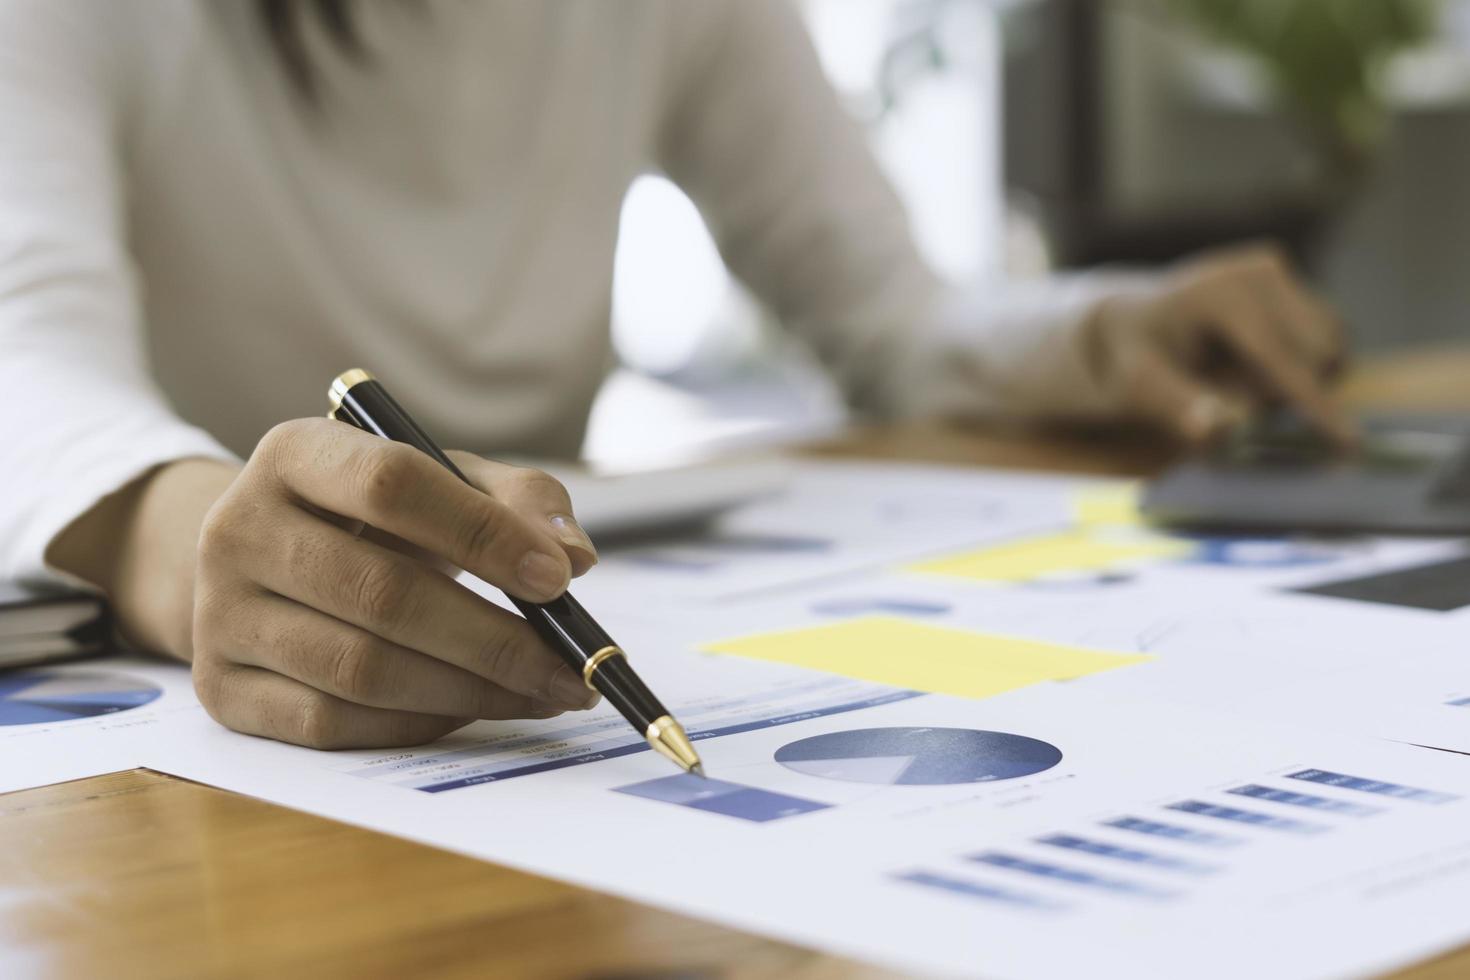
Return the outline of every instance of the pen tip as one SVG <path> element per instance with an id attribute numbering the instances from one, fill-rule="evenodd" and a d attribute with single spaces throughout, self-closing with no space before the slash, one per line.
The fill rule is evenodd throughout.
<path id="1" fill-rule="evenodd" d="M 664 715 L 650 725 L 646 734 L 647 739 L 652 748 L 676 764 L 683 772 L 697 772 L 700 776 L 704 775 L 700 757 L 696 752 L 683 728 L 670 716 Z"/>
<path id="2" fill-rule="evenodd" d="M 702 764 L 703 763 L 696 763 L 690 767 L 690 772 L 702 778 L 707 778 L 706 773 Z"/>

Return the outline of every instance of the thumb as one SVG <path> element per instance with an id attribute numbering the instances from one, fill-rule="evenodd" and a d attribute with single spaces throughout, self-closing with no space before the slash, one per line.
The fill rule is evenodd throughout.
<path id="1" fill-rule="evenodd" d="M 1248 406 L 1238 397 L 1212 387 L 1189 374 L 1158 349 L 1150 348 L 1138 353 L 1127 402 L 1137 416 L 1158 426 L 1193 448 L 1206 444 L 1244 422 L 1249 415 Z"/>

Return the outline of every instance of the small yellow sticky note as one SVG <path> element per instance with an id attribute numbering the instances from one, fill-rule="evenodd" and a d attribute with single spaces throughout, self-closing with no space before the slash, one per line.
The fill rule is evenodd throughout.
<path id="1" fill-rule="evenodd" d="M 1149 656 L 1106 653 L 1044 642 L 927 625 L 895 617 L 865 617 L 835 624 L 745 637 L 707 645 L 708 651 L 784 663 L 909 689 L 981 699 L 1044 681 L 1070 679 L 1153 659 Z"/>
<path id="2" fill-rule="evenodd" d="M 1190 554 L 1195 546 L 1190 542 L 1140 531 L 1134 532 L 1082 528 L 998 545 L 975 551 L 925 561 L 909 566 L 909 571 L 990 582 L 1024 582 L 1047 576 L 1103 570 L 1146 559 L 1178 557 Z"/>
<path id="3" fill-rule="evenodd" d="M 1135 481 L 1121 483 L 1092 485 L 1075 491 L 1071 502 L 1074 520 L 1081 526 L 1115 526 L 1128 527 L 1143 524 L 1139 507 L 1140 487 Z"/>

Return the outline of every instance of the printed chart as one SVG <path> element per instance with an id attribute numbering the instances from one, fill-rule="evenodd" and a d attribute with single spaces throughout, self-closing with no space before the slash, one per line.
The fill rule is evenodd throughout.
<path id="1" fill-rule="evenodd" d="M 1054 767 L 1063 757 L 1060 750 L 1045 741 L 1009 733 L 952 728 L 891 727 L 832 732 L 789 743 L 776 751 L 776 761 L 790 770 L 821 778 L 888 785 L 948 785 L 1008 779 L 1032 775 Z"/>
<path id="2" fill-rule="evenodd" d="M 681 774 L 619 787 L 615 791 L 624 794 L 677 805 L 704 812 L 717 813 L 747 821 L 761 823 L 831 808 L 828 804 L 739 784 L 687 774 Z"/>
<path id="3" fill-rule="evenodd" d="M 13 726 L 73 721 L 130 710 L 148 704 L 162 695 L 161 689 L 153 684 L 123 675 L 101 672 L 69 672 L 33 671 L 0 677 L 0 726 Z"/>
<path id="4" fill-rule="evenodd" d="M 500 728 L 490 735 L 445 740 L 429 748 L 353 763 L 345 772 L 433 794 L 651 751 L 646 743 L 620 716 L 606 708 L 595 713 L 533 725 L 521 724 Z M 679 715 L 692 740 L 697 741 L 760 730 L 922 697 L 922 693 L 833 678 L 804 679 L 800 682 L 755 696 L 713 698 L 680 706 Z"/>
<path id="5" fill-rule="evenodd" d="M 1392 818 L 1401 811 L 1461 802 L 1457 795 L 1322 769 L 1300 769 L 1214 791 L 1163 802 L 1142 812 L 1126 812 L 1091 823 L 1048 831 L 1004 847 L 994 847 L 959 856 L 953 867 L 908 869 L 894 874 L 896 880 L 972 900 L 1036 912 L 1055 913 L 1074 909 L 1091 895 L 1152 902 L 1174 902 L 1192 897 L 1212 878 L 1247 869 L 1274 839 L 1333 837 L 1350 832 L 1358 822 Z"/>

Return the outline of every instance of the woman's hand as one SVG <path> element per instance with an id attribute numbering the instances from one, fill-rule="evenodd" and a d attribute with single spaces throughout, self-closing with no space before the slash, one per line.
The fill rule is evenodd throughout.
<path id="1" fill-rule="evenodd" d="M 456 462 L 479 489 L 464 484 L 424 454 L 327 419 L 288 422 L 272 430 L 202 521 L 192 605 L 194 678 L 199 697 L 212 716 L 235 730 L 319 748 L 394 746 L 427 742 L 477 718 L 543 718 L 596 703 L 580 676 L 545 647 L 524 620 L 471 592 L 434 567 L 435 558 L 474 574 L 518 598 L 544 602 L 563 593 L 570 579 L 596 562 L 595 550 L 575 522 L 565 489 L 547 474 L 456 454 Z M 392 547 L 356 533 L 363 523 L 412 547 Z"/>
<path id="2" fill-rule="evenodd" d="M 1344 336 L 1337 317 L 1296 279 L 1282 253 L 1273 247 L 1258 246 L 1211 254 L 1182 266 L 1155 292 L 1103 300 L 1084 330 L 1084 342 L 1091 368 L 1105 388 L 1112 392 L 1124 413 L 1157 424 L 1190 443 L 1202 443 L 1244 420 L 1255 405 L 1266 403 L 1288 404 L 1331 440 L 1345 444 L 1354 440 L 1354 428 L 1330 396 L 1327 386 L 1345 364 Z"/>

